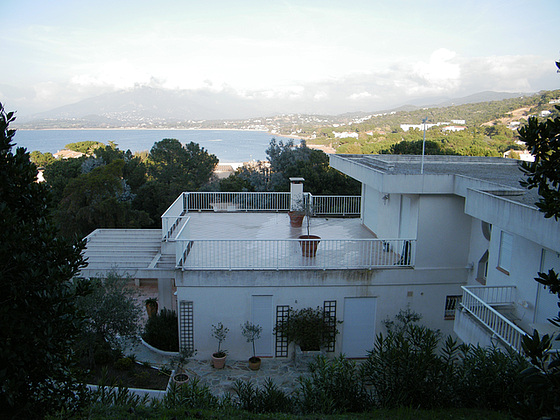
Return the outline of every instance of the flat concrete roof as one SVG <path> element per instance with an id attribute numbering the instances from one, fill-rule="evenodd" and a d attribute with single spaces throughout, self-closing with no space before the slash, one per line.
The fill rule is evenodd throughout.
<path id="1" fill-rule="evenodd" d="M 186 216 L 190 216 L 188 238 L 195 239 L 297 239 L 299 235 L 307 234 L 305 218 L 302 227 L 296 228 L 290 226 L 288 213 L 277 213 L 205 212 L 191 212 Z M 324 239 L 373 239 L 377 236 L 364 226 L 359 218 L 319 218 L 311 217 L 310 222 L 310 234 L 319 236 Z"/>
<path id="2" fill-rule="evenodd" d="M 424 174 L 431 175 L 458 175 L 498 184 L 508 188 L 526 191 L 520 195 L 507 196 L 507 198 L 524 204 L 533 206 L 538 199 L 538 195 L 536 189 L 529 190 L 522 188 L 519 182 L 525 178 L 519 167 L 519 160 L 494 157 L 453 156 L 443 155 L 426 155 L 424 159 Z M 337 155 L 337 157 L 355 162 L 369 167 L 385 174 L 421 175 L 422 156 L 416 155 Z"/>

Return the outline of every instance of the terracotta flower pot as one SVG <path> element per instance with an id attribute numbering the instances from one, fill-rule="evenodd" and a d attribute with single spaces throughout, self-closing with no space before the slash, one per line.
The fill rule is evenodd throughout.
<path id="1" fill-rule="evenodd" d="M 315 235 L 301 235 L 298 239 L 304 239 L 300 241 L 300 245 L 302 249 L 302 255 L 306 257 L 315 257 L 318 246 L 321 238 Z"/>
<path id="2" fill-rule="evenodd" d="M 258 357 L 251 357 L 249 360 L 249 368 L 252 370 L 259 370 L 261 365 L 261 359 Z"/>
<path id="3" fill-rule="evenodd" d="M 189 377 L 186 373 L 182 372 L 180 373 L 176 373 L 173 377 L 173 382 L 178 385 L 182 385 L 188 382 L 189 378 Z"/>
<path id="4" fill-rule="evenodd" d="M 301 227 L 305 214 L 300 212 L 289 211 L 288 214 L 290 218 L 290 225 L 293 227 Z"/>
<path id="5" fill-rule="evenodd" d="M 220 354 L 218 353 L 214 353 L 212 356 L 212 363 L 214 368 L 219 369 L 223 369 L 225 365 L 226 359 L 226 355 L 220 357 Z M 216 356 L 217 354 L 218 356 L 218 357 Z"/>

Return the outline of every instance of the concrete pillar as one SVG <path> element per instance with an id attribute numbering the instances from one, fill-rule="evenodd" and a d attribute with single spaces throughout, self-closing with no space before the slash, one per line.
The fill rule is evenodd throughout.
<path id="1" fill-rule="evenodd" d="M 290 210 L 297 209 L 303 205 L 303 186 L 304 178 L 298 177 L 291 177 L 290 180 Z"/>
<path id="2" fill-rule="evenodd" d="M 174 308 L 173 300 L 174 296 L 173 294 L 174 290 L 173 289 L 174 279 L 166 278 L 164 279 L 158 278 L 158 294 L 159 308 L 161 309 L 165 308 L 171 310 L 175 309 Z"/>

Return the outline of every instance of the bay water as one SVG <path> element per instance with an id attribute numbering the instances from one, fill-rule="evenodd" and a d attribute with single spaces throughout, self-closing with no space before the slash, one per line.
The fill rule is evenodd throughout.
<path id="1" fill-rule="evenodd" d="M 17 130 L 14 140 L 16 147 L 25 147 L 29 152 L 34 151 L 56 153 L 70 143 L 85 141 L 98 141 L 107 145 L 112 140 L 119 149 L 124 151 L 129 150 L 133 152 L 150 150 L 155 143 L 167 138 L 176 139 L 183 144 L 191 142 L 197 143 L 210 153 L 216 155 L 222 163 L 246 162 L 253 160 L 263 160 L 267 158 L 266 151 L 272 138 L 282 139 L 279 137 L 264 131 L 220 130 L 153 130 L 149 129 L 99 130 L 81 129 L 73 130 L 68 129 L 64 130 Z"/>

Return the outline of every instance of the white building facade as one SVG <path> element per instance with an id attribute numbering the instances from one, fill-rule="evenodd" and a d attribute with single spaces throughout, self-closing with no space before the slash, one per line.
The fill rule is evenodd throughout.
<path id="1" fill-rule="evenodd" d="M 273 333 L 275 326 L 284 321 L 289 308 L 321 307 L 337 319 L 340 333 L 326 351 L 364 358 L 373 347 L 376 334 L 383 331 L 383 322 L 407 307 L 423 315 L 423 323 L 446 334 L 455 332 L 466 342 L 482 342 L 493 335 L 492 329 L 476 318 L 476 311 L 484 302 L 465 307 L 458 304 L 493 287 L 515 290 L 502 310 L 528 323 L 520 327 L 529 328 L 554 315 L 550 297 L 541 291 L 533 279 L 541 268 L 557 264 L 560 241 L 559 225 L 543 218 L 535 208 L 509 198 L 520 199 L 525 191 L 512 185 L 511 176 L 519 171 L 512 159 L 428 156 L 421 176 L 419 156 L 331 155 L 331 166 L 362 182 L 361 197 L 308 197 L 313 203 L 313 217 L 309 218 L 311 234 L 321 236 L 316 256 L 303 256 L 299 235 L 306 233 L 306 221 L 301 228 L 291 227 L 287 213 L 290 207 L 290 193 L 183 193 L 162 217 L 162 230 L 97 230 L 88 236 L 86 255 L 90 265 L 81 272 L 83 276 L 95 276 L 112 270 L 139 279 L 158 279 L 160 305 L 178 310 L 181 346 L 197 349 L 197 358 L 206 359 L 217 349 L 217 341 L 211 337 L 211 325 L 221 322 L 231 330 L 223 346 L 232 359 L 247 359 L 251 354 L 250 344 L 241 336 L 240 325 L 249 321 L 263 326 L 262 336 L 256 343 L 258 357 L 289 358 L 293 350 L 283 338 Z"/>

